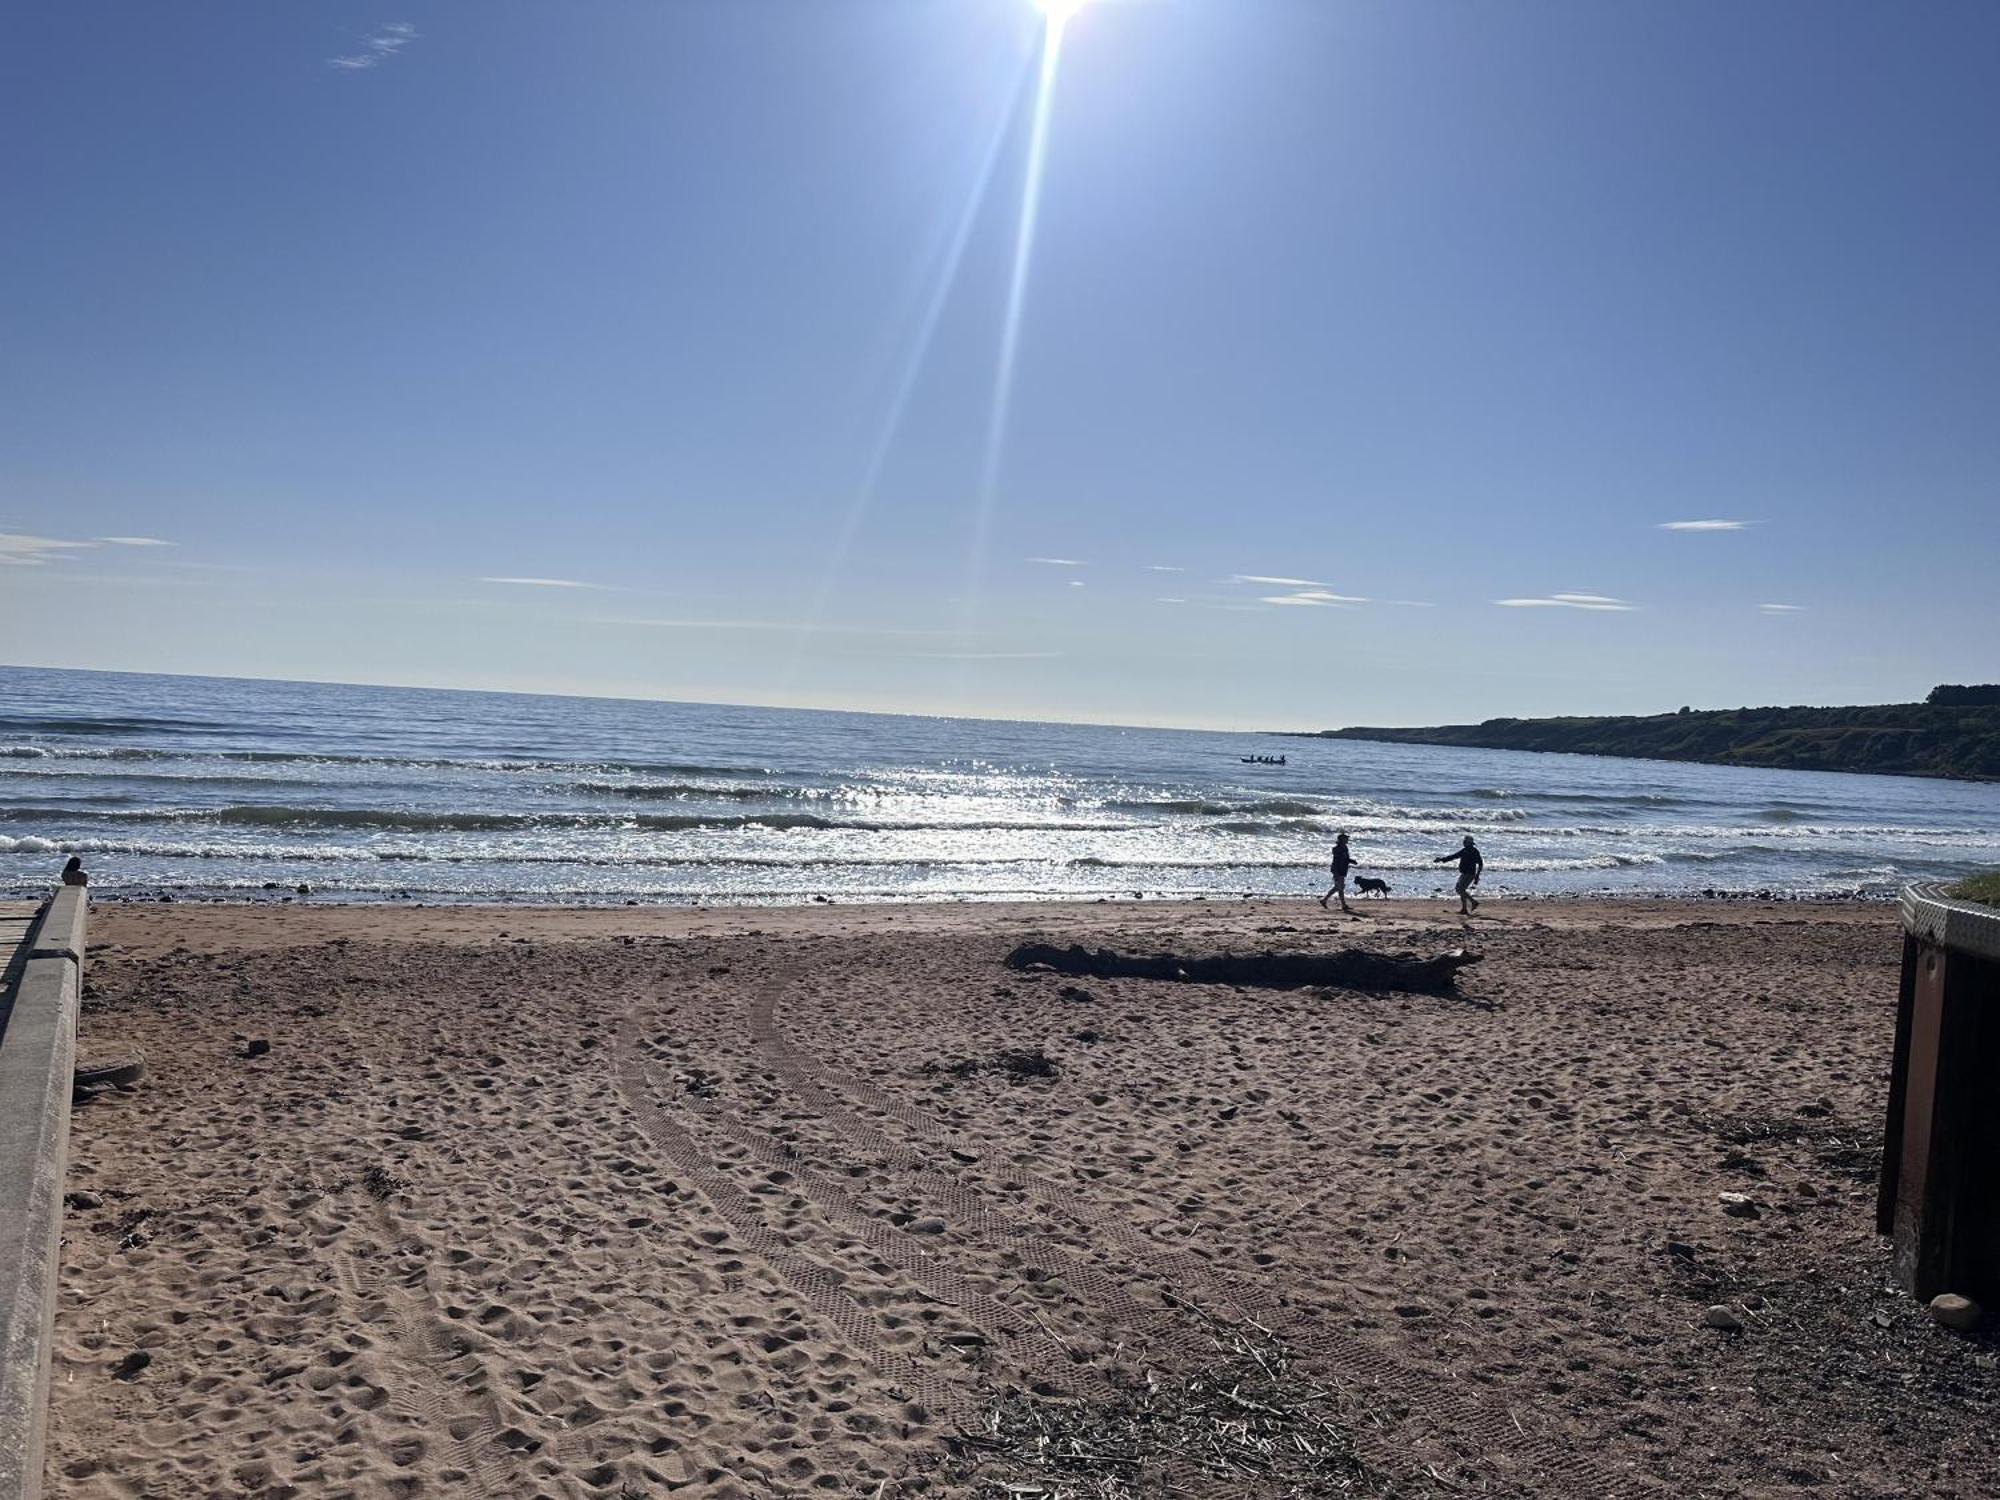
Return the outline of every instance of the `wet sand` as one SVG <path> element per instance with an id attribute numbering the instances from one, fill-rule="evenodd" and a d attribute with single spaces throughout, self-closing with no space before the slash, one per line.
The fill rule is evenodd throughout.
<path id="1" fill-rule="evenodd" d="M 152 1076 L 76 1111 L 51 1443 L 53 1496 L 845 1496 L 1384 1495 L 1966 1496 L 1997 1494 L 1995 1345 L 1946 1333 L 1891 1287 L 1873 1205 L 1899 936 L 1886 907 L 1735 903 L 1494 903 L 1468 928 L 1444 904 L 1388 901 L 1346 920 L 1309 902 L 699 910 L 101 905 L 84 1014 L 85 1054 L 145 1050 Z M 1249 989 L 1008 971 L 1003 955 L 1028 939 L 1143 950 L 1479 949 L 1455 996 Z M 1061 1473 L 1030 1463 L 1020 1413 L 1057 1411 L 1104 1446 L 1132 1438 L 1113 1417 L 1206 1381 L 1252 1345 L 1292 1359 L 1246 1419 L 1281 1431 L 1284 1452 L 1264 1468 L 1214 1449 L 1089 1454 Z M 1309 1463 L 1303 1431 L 1353 1445 L 1346 1466 Z M 1703 1326 L 1712 1304 L 1731 1306 L 1742 1332 Z M 1755 1217 L 1726 1215 L 1720 1194 L 1748 1194 Z"/>

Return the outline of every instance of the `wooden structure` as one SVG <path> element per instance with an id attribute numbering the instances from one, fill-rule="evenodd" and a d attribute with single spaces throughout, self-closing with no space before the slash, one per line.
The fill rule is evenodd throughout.
<path id="1" fill-rule="evenodd" d="M 2000 1062 L 2000 910 L 1955 900 L 1935 885 L 1906 888 L 1900 905 L 1905 940 L 1877 1220 L 1879 1232 L 1893 1237 L 1895 1272 L 1906 1289 L 1921 1299 L 1952 1291 L 1993 1307 L 2000 1306 Z"/>

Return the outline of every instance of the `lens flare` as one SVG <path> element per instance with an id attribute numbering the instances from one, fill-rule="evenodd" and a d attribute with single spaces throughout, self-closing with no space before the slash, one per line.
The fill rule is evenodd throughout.
<path id="1" fill-rule="evenodd" d="M 1009 424 L 1030 272 L 1033 260 L 1049 146 L 1050 127 L 1062 50 L 1064 24 L 1084 0 L 1038 0 L 1049 17 L 1043 44 L 1003 326 L 979 488 L 976 498 L 960 634 L 969 640 L 976 630 L 983 569 Z"/>
<path id="2" fill-rule="evenodd" d="M 928 362 L 947 303 L 959 285 L 960 272 L 1009 136 L 1013 131 L 1029 73 L 1026 69 L 1012 88 L 979 155 L 968 194 L 931 259 L 936 267 L 915 324 L 914 335 L 860 480 L 833 539 L 813 602 L 800 628 L 782 684 L 788 693 L 803 670 L 805 652 L 826 618 L 838 582 L 863 521 L 875 499 L 897 439 L 902 430 L 920 378 Z"/>

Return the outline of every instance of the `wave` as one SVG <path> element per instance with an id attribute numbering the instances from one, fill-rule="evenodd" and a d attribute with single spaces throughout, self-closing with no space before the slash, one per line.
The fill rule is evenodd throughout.
<path id="1" fill-rule="evenodd" d="M 1242 819 L 1260 816 L 1321 818 L 1333 823 L 1392 814 L 1400 823 L 1489 825 L 1525 821 L 1533 815 L 1520 809 L 1393 806 L 1375 802 L 1328 803 L 1295 799 L 1268 799 L 1237 801 L 1196 798 L 1123 798 L 1107 800 L 1099 804 L 1104 810 L 1149 816 L 1176 815 L 1223 819 Z"/>
<path id="2" fill-rule="evenodd" d="M 159 732 L 176 733 L 226 732 L 239 730 L 242 726 L 217 721 L 144 716 L 118 717 L 52 716 L 46 717 L 0 714 L 0 733 L 10 732 L 30 735 L 44 733 L 85 736 Z"/>
<path id="3" fill-rule="evenodd" d="M 580 781 L 563 788 L 584 795 L 646 801 L 733 801 L 826 800 L 839 797 L 881 796 L 850 787 L 835 790 L 789 784 L 755 787 L 716 785 L 688 782 L 624 782 Z"/>
<path id="4" fill-rule="evenodd" d="M 1597 804 L 1646 808 L 1669 806 L 1713 805 L 1665 793 L 1600 793 L 1557 791 L 1526 791 L 1504 788 L 1481 787 L 1469 789 L 1464 795 L 1483 800 L 1514 801 L 1563 804 Z"/>
<path id="5" fill-rule="evenodd" d="M 822 868 L 845 867 L 918 870 L 1037 865 L 1045 867 L 1060 863 L 1038 855 L 994 856 L 971 859 L 946 859 L 801 853 L 776 855 L 633 854 L 603 855 L 580 851 L 507 852 L 503 854 L 473 855 L 418 848 L 359 848 L 347 845 L 299 845 L 241 844 L 28 836 L 19 838 L 0 837 L 0 854 L 99 854 L 174 860 L 225 861 L 305 867 L 320 865 L 458 865 L 484 868 L 570 866 L 601 868 Z M 1296 862 L 1278 862 L 1273 868 L 1296 868 Z"/>
<path id="6" fill-rule="evenodd" d="M 766 766 L 667 762 L 466 756 L 375 755 L 308 751 L 181 749 L 140 746 L 85 746 L 24 744 L 0 746 L 0 758 L 133 761 L 218 761 L 253 764 L 323 765 L 469 771 L 508 774 L 624 774 L 750 778 L 777 778 L 786 774 Z"/>
<path id="7" fill-rule="evenodd" d="M 406 832 L 622 831 L 663 832 L 763 829 L 885 833 L 918 832 L 1118 832 L 1130 830 L 1130 824 L 1026 819 L 921 820 L 847 819 L 806 812 L 723 814 L 641 814 L 537 812 L 430 812 L 407 809 L 345 808 L 302 808 L 255 803 L 208 808 L 152 809 L 84 809 L 69 807 L 0 807 L 0 821 L 145 822 L 253 827 Z"/>

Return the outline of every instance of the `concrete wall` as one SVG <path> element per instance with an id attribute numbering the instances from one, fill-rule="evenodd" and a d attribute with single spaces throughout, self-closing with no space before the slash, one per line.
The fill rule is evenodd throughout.
<path id="1" fill-rule="evenodd" d="M 51 900 L 29 942 L 29 952 L 0 1041 L 0 1500 L 37 1500 L 41 1492 L 53 1321 L 56 1300 L 70 1104 L 88 911 L 86 891 L 67 887 Z"/>

